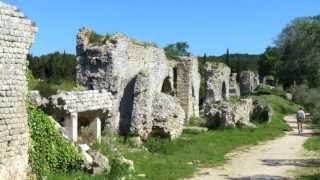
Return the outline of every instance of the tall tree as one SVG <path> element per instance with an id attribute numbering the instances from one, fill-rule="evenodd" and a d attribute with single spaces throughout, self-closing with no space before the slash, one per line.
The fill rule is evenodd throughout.
<path id="1" fill-rule="evenodd" d="M 287 27 L 285 27 L 279 36 L 276 44 L 279 50 L 281 61 L 279 68 L 279 75 L 280 80 L 285 86 L 289 86 L 293 84 L 293 82 L 297 82 L 297 84 L 301 84 L 305 82 L 311 87 L 315 87 L 320 86 L 320 16 L 314 16 L 312 17 L 305 17 L 297 18 L 290 23 Z"/>

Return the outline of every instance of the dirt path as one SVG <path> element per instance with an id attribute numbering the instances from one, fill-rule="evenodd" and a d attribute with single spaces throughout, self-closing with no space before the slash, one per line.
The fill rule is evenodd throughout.
<path id="1" fill-rule="evenodd" d="M 225 165 L 214 168 L 202 169 L 195 174 L 196 175 L 190 179 L 200 180 L 241 179 L 245 180 L 260 179 L 292 179 L 292 173 L 289 171 L 299 167 L 305 167 L 307 163 L 312 163 L 312 159 L 306 155 L 303 148 L 303 144 L 307 138 L 311 135 L 311 129 L 305 129 L 302 136 L 297 134 L 296 124 L 296 120 L 294 115 L 284 117 L 288 124 L 294 128 L 294 131 L 289 132 L 283 137 L 270 141 L 261 144 L 247 149 L 244 151 L 231 153 L 226 157 L 229 159 Z"/>

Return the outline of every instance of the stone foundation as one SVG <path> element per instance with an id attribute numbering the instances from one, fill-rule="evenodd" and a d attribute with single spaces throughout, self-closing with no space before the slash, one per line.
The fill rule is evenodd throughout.
<path id="1" fill-rule="evenodd" d="M 25 179 L 28 165 L 28 129 L 26 108 L 25 104 L 27 89 L 27 80 L 25 75 L 26 71 L 26 58 L 28 51 L 32 44 L 36 30 L 32 22 L 25 17 L 16 7 L 0 2 L 0 162 L 0 177 L 5 180 L 18 179 Z"/>

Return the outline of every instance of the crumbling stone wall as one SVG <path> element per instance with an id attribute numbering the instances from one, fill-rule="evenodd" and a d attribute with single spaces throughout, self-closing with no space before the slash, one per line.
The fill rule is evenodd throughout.
<path id="1" fill-rule="evenodd" d="M 135 103 L 140 101 L 138 97 L 134 94 L 135 90 L 135 85 L 139 72 L 147 71 L 151 80 L 147 89 L 158 93 L 164 90 L 172 96 L 177 96 L 188 117 L 192 114 L 199 115 L 198 104 L 198 91 L 200 84 L 200 80 L 197 67 L 197 63 L 196 58 L 188 57 L 186 61 L 171 61 L 167 60 L 164 50 L 151 45 L 139 43 L 138 42 L 120 34 L 115 34 L 109 37 L 103 42 L 98 43 L 90 42 L 90 35 L 92 31 L 87 28 L 82 28 L 78 34 L 77 39 L 77 59 L 78 63 L 77 70 L 77 79 L 79 83 L 91 89 L 104 89 L 112 93 L 113 98 L 112 123 L 111 129 L 118 131 L 123 134 L 130 132 L 130 127 L 133 115 L 135 119 L 141 112 L 134 112 Z M 189 96 L 186 100 L 177 94 L 185 94 Z M 182 74 L 187 74 L 187 79 L 183 76 L 178 77 L 178 71 Z M 182 90 L 180 87 L 187 88 Z M 165 82 L 165 89 L 163 87 Z"/>
<path id="2" fill-rule="evenodd" d="M 205 72 L 206 90 L 204 102 L 206 104 L 211 104 L 228 99 L 229 95 L 229 90 L 230 84 L 229 86 L 230 79 L 230 75 L 231 71 L 229 67 L 222 63 L 207 63 L 205 67 Z"/>
<path id="3" fill-rule="evenodd" d="M 153 132 L 161 136 L 166 137 L 172 139 L 176 138 L 182 133 L 185 119 L 185 113 L 183 109 L 180 105 L 176 98 L 163 93 L 155 93 L 152 106 L 153 106 L 152 119 L 153 117 L 153 126 L 152 128 Z"/>
<path id="4" fill-rule="evenodd" d="M 132 115 L 130 126 L 130 135 L 139 137 L 143 140 L 146 140 L 151 132 L 172 139 L 176 138 L 182 132 L 185 119 L 185 112 L 179 102 L 177 98 L 167 94 L 154 91 L 152 83 L 152 77 L 147 71 L 143 71 L 137 75 L 134 90 L 134 99 Z"/>
<path id="5" fill-rule="evenodd" d="M 236 97 L 240 96 L 240 89 L 239 85 L 237 81 L 237 73 L 232 73 L 230 79 L 229 95 L 232 96 L 236 96 Z"/>
<path id="6" fill-rule="evenodd" d="M 188 121 L 190 117 L 194 116 L 197 117 L 199 116 L 199 99 L 200 79 L 200 75 L 198 72 L 198 62 L 196 58 L 192 57 L 180 57 L 180 59 L 179 59 L 176 67 L 177 71 L 177 78 L 176 97 L 179 99 L 180 103 L 186 114 L 186 121 Z"/>
<path id="7" fill-rule="evenodd" d="M 131 135 L 136 136 L 138 136 L 145 140 L 152 131 L 153 124 L 152 119 L 152 113 L 153 109 L 152 105 L 154 96 L 154 92 L 151 86 L 150 88 L 150 85 L 152 85 L 152 80 L 149 73 L 147 72 L 142 72 L 137 75 L 135 86 L 134 89 L 134 99 L 133 108 L 130 127 L 130 131 Z"/>
<path id="8" fill-rule="evenodd" d="M 67 135 L 69 139 L 75 142 L 78 140 L 78 130 L 79 118 L 83 117 L 90 120 L 90 125 L 91 127 L 95 126 L 95 130 L 97 134 L 97 139 L 101 134 L 101 122 L 102 120 L 105 124 L 109 124 L 108 119 L 109 114 L 112 109 L 112 97 L 111 93 L 104 90 L 89 90 L 87 91 L 78 91 L 66 92 L 55 95 L 49 97 L 49 102 L 46 106 L 47 112 L 54 117 L 55 120 L 61 123 L 65 127 Z"/>
<path id="9" fill-rule="evenodd" d="M 13 6 L 0 2 L 0 175 L 1 179 L 25 179 L 28 162 L 27 150 L 28 148 L 28 133 L 27 116 L 25 104 L 27 89 L 27 82 L 25 74 L 26 70 L 26 57 L 28 50 L 31 46 L 33 41 L 36 29 L 30 20 L 29 20 Z"/>
<path id="10" fill-rule="evenodd" d="M 205 115 L 207 116 L 208 122 L 209 127 L 214 128 L 223 127 L 227 127 L 246 126 L 253 127 L 254 125 L 250 123 L 250 116 L 253 108 L 253 104 L 252 99 L 241 99 L 237 102 L 226 102 L 208 105 L 205 110 Z"/>
<path id="11" fill-rule="evenodd" d="M 253 72 L 251 71 L 244 71 L 240 73 L 240 89 L 241 95 L 245 95 L 251 93 L 258 87 L 259 83 L 259 76 Z"/>

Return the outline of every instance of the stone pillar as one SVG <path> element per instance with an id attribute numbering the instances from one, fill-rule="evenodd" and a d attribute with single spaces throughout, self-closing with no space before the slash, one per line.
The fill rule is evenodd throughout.
<path id="1" fill-rule="evenodd" d="M 188 61 L 186 61 L 179 63 L 177 66 L 177 96 L 176 96 L 179 100 L 181 105 L 185 112 L 186 118 L 186 123 L 188 122 L 189 118 L 193 116 L 193 106 L 192 101 L 193 103 L 192 80 L 192 62 Z"/>
<path id="2" fill-rule="evenodd" d="M 96 135 L 96 139 L 98 143 L 99 142 L 100 144 L 101 140 L 101 119 L 98 117 L 96 117 L 92 123 L 91 123 L 89 127 L 92 132 Z"/>
<path id="3" fill-rule="evenodd" d="M 66 119 L 66 124 L 65 124 L 68 137 L 74 142 L 77 142 L 78 134 L 78 114 L 76 113 L 71 113 Z"/>
<path id="4" fill-rule="evenodd" d="M 15 180 L 26 179 L 28 163 L 28 138 L 29 140 L 28 130 L 27 115 L 25 103 L 27 91 L 26 66 L 26 56 L 32 44 L 36 30 L 36 29 L 30 20 L 25 17 L 16 7 L 6 4 L 0 1 L 0 180 Z"/>

